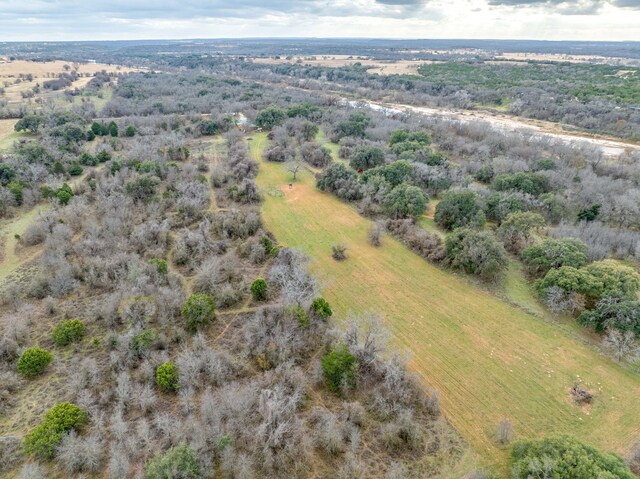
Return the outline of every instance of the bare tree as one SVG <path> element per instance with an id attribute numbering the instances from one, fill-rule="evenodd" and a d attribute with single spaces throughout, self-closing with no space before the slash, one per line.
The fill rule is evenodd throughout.
<path id="1" fill-rule="evenodd" d="M 613 328 L 609 328 L 606 333 L 602 343 L 604 348 L 611 351 L 617 361 L 621 361 L 624 359 L 634 359 L 640 356 L 640 348 L 637 343 L 633 331 L 623 331 Z"/>
<path id="2" fill-rule="evenodd" d="M 512 440 L 514 435 L 513 428 L 511 423 L 508 419 L 504 419 L 499 422 L 496 432 L 496 441 L 500 444 L 504 445 L 510 443 Z"/>
<path id="3" fill-rule="evenodd" d="M 302 160 L 297 156 L 292 157 L 286 161 L 285 166 L 286 171 L 292 173 L 294 182 L 298 173 L 304 166 Z"/>

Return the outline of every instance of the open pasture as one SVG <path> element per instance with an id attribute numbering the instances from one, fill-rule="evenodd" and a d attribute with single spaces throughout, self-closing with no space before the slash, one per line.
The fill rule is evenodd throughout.
<path id="1" fill-rule="evenodd" d="M 640 381 L 637 375 L 612 362 L 565 330 L 513 307 L 462 278 L 431 265 L 388 236 L 384 238 L 382 248 L 370 247 L 366 236 L 371 223 L 359 215 L 353 208 L 328 194 L 316 190 L 313 176 L 305 171 L 289 190 L 290 176 L 282 165 L 262 161 L 262 152 L 267 142 L 265 134 L 258 134 L 251 141 L 252 154 L 262 165 L 257 181 L 264 192 L 280 190 L 282 195 L 264 194 L 263 216 L 267 227 L 283 245 L 299 248 L 313 258 L 313 269 L 324 284 L 323 293 L 341 319 L 349 313 L 380 312 L 396 346 L 410 353 L 410 366 L 425 382 L 439 390 L 443 412 L 485 463 L 505 469 L 507 450 L 495 446 L 494 435 L 498 422 L 506 417 L 512 422 L 517 437 L 535 437 L 555 433 L 567 433 L 605 449 L 621 453 L 640 436 Z M 577 382 L 595 393 L 595 401 L 590 408 L 582 408 L 573 403 L 568 390 Z M 331 259 L 331 244 L 342 243 L 347 246 L 348 259 L 342 263 Z"/>

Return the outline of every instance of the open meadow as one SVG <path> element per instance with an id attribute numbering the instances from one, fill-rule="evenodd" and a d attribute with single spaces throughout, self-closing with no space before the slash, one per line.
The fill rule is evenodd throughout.
<path id="1" fill-rule="evenodd" d="M 265 134 L 256 134 L 251 142 L 252 157 L 260 162 L 259 185 L 264 193 L 263 217 L 266 225 L 283 245 L 299 248 L 313 258 L 313 270 L 322 280 L 326 297 L 342 319 L 351 313 L 380 312 L 396 346 L 411 353 L 410 367 L 428 384 L 439 389 L 445 415 L 486 464 L 502 468 L 506 466 L 507 450 L 496 447 L 494 435 L 498 422 L 506 418 L 512 422 L 517 438 L 538 437 L 552 432 L 571 434 L 605 449 L 623 453 L 640 431 L 636 418 L 640 416 L 640 382 L 636 375 L 612 362 L 558 327 L 509 305 L 465 280 L 431 265 L 390 237 L 385 237 L 381 248 L 373 248 L 366 239 L 370 223 L 344 202 L 316 189 L 313 176 L 305 170 L 290 189 L 290 175 L 281 164 L 264 162 L 261 155 L 267 143 Z M 581 408 L 573 403 L 569 390 L 576 383 L 595 391 L 596 398 L 591 408 Z M 331 245 L 341 242 L 347 246 L 348 259 L 342 263 L 331 259 Z"/>

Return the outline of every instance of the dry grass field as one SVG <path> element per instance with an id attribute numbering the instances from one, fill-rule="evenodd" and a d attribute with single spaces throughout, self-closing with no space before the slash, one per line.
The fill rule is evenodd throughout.
<path id="1" fill-rule="evenodd" d="M 138 70 L 121 66 L 97 63 L 77 63 L 61 61 L 37 62 L 20 60 L 16 61 L 0 61 L 0 85 L 5 91 L 3 98 L 11 104 L 23 101 L 22 93 L 31 89 L 37 84 L 54 78 L 61 73 L 76 70 L 80 77 L 74 82 L 70 88 L 82 88 L 89 82 L 94 74 L 103 71 L 110 73 L 126 73 Z M 30 74 L 34 77 L 32 81 L 27 81 L 20 78 Z M 57 92 L 43 92 L 48 96 Z"/>
<path id="2" fill-rule="evenodd" d="M 305 171 L 289 190 L 291 176 L 281 165 L 262 161 L 262 152 L 267 142 L 265 134 L 257 134 L 251 142 L 252 156 L 262 164 L 258 182 L 264 194 L 263 216 L 267 227 L 285 245 L 300 248 L 312 258 L 314 270 L 323 283 L 324 294 L 341 319 L 349 313 L 381 312 L 397 349 L 410 351 L 410 367 L 426 382 L 440 390 L 443 411 L 484 463 L 506 471 L 507 450 L 496 446 L 494 436 L 498 422 L 506 417 L 512 422 L 517 438 L 534 437 L 554 433 L 569 433 L 604 449 L 624 453 L 640 435 L 640 378 L 634 373 L 612 362 L 578 339 L 570 331 L 526 313 L 462 278 L 433 266 L 390 237 L 385 237 L 381 248 L 370 247 L 366 236 L 371 223 L 359 215 L 353 208 L 330 195 L 316 190 L 313 175 Z M 578 382 L 595 393 L 595 400 L 590 409 L 583 409 L 573 403 L 568 390 Z M 342 263 L 331 259 L 331 244 L 342 243 L 347 246 L 348 259 Z M 272 194 L 279 189 L 284 194 Z"/>
<path id="3" fill-rule="evenodd" d="M 288 64 L 301 63 L 306 65 L 332 67 L 333 68 L 348 66 L 359 63 L 367 67 L 368 73 L 374 74 L 385 75 L 418 74 L 418 67 L 425 64 L 434 62 L 420 60 L 420 61 L 407 60 L 391 61 L 376 60 L 365 58 L 342 55 L 321 56 L 308 56 L 284 58 L 253 58 L 254 63 L 273 64 Z"/>

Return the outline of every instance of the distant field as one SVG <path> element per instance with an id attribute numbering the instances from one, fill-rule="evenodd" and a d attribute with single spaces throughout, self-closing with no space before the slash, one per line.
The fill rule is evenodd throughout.
<path id="1" fill-rule="evenodd" d="M 404 60 L 388 61 L 376 60 L 362 57 L 343 55 L 307 55 L 287 58 L 253 58 L 254 63 L 275 64 L 290 64 L 299 63 L 307 65 L 330 67 L 334 68 L 353 65 L 359 63 L 367 68 L 368 73 L 374 74 L 387 75 L 417 74 L 420 66 L 426 64 L 433 63 L 431 61 L 417 60 Z"/>
<path id="2" fill-rule="evenodd" d="M 124 73 L 138 70 L 116 65 L 94 63 L 78 64 L 71 62 L 59 61 L 45 62 L 19 61 L 0 62 L 0 85 L 5 91 L 4 98 L 11 103 L 22 102 L 22 92 L 32 89 L 38 82 L 41 86 L 44 81 L 53 79 L 59 74 L 76 69 L 80 77 L 74 82 L 70 88 L 82 88 L 89 82 L 95 73 L 103 71 L 110 73 Z M 19 80 L 21 75 L 25 76 L 30 74 L 34 77 L 32 81 Z M 42 89 L 40 96 L 55 93 Z M 70 69 L 65 69 L 66 64 Z"/>
<path id="3" fill-rule="evenodd" d="M 571 332 L 530 315 L 498 299 L 462 278 L 434 267 L 391 238 L 386 237 L 380 249 L 368 245 L 367 234 L 370 223 L 349 206 L 335 198 L 316 189 L 312 175 L 305 171 L 290 191 L 290 176 L 280 164 L 262 162 L 261 153 L 267 141 L 263 133 L 251 140 L 252 155 L 262 164 L 258 182 L 265 194 L 263 216 L 267 226 L 283 245 L 299 247 L 313 258 L 313 268 L 323 283 L 325 295 L 341 319 L 350 311 L 357 313 L 372 311 L 381 312 L 397 347 L 411 352 L 411 367 L 426 382 L 440 390 L 443 409 L 447 417 L 485 462 L 505 470 L 507 451 L 496 446 L 492 437 L 500 419 L 509 418 L 518 437 L 531 437 L 554 433 L 569 433 L 605 449 L 624 453 L 640 435 L 640 377 L 610 361 L 576 339 Z M 568 389 L 578 381 L 596 393 L 596 399 L 590 410 L 583 410 L 572 402 Z M 526 302 L 530 300 L 517 271 L 509 271 L 513 277 L 511 295 Z M 344 243 L 348 248 L 349 260 L 338 263 L 331 258 L 331 244 Z M 267 192 L 281 190 L 283 195 Z"/>

